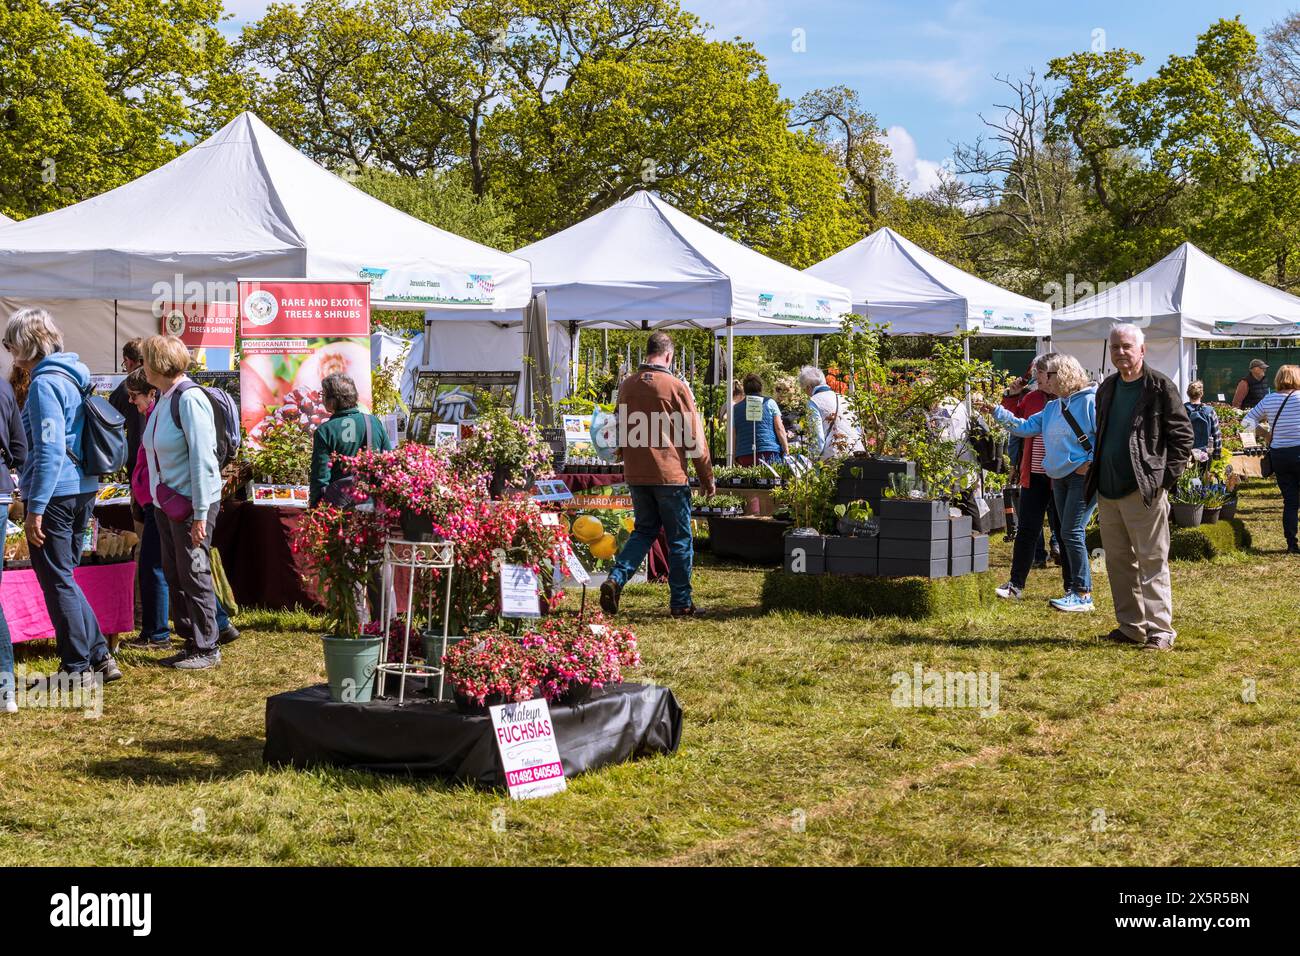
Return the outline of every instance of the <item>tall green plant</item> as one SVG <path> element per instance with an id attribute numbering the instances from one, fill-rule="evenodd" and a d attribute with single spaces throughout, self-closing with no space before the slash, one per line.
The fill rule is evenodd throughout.
<path id="1" fill-rule="evenodd" d="M 786 479 L 782 486 L 774 490 L 774 499 L 778 505 L 788 509 L 795 528 L 811 528 L 820 531 L 828 530 L 832 513 L 832 505 L 840 464 L 838 459 L 814 462 L 811 467 Z"/>

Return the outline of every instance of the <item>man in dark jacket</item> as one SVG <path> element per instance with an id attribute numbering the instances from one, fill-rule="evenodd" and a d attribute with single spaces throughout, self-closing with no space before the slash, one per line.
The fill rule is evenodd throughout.
<path id="1" fill-rule="evenodd" d="M 1107 637 L 1139 644 L 1146 650 L 1171 650 L 1176 634 L 1172 624 L 1172 594 L 1169 564 L 1170 534 L 1167 495 L 1187 465 L 1195 434 L 1174 382 L 1145 363 L 1145 334 L 1135 325 L 1123 324 L 1112 330 L 1109 339 L 1110 356 L 1117 370 L 1098 388 L 1096 457 L 1088 473 L 1085 497 L 1097 496 L 1102 544 L 1118 626 Z"/>

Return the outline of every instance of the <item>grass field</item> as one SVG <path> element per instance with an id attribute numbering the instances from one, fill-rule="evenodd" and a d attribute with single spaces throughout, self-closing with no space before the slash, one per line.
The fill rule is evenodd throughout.
<path id="1" fill-rule="evenodd" d="M 265 697 L 323 679 L 320 647 L 309 615 L 247 613 L 220 670 L 189 675 L 153 666 L 149 653 L 119 653 L 126 679 L 107 688 L 103 718 L 35 708 L 0 720 L 0 864 L 926 864 L 1300 864 L 1300 560 L 1283 553 L 1276 489 L 1247 493 L 1240 512 L 1255 536 L 1251 553 L 1173 567 L 1179 640 L 1172 654 L 1151 654 L 1098 641 L 1113 624 L 1104 576 L 1097 579 L 1098 614 L 1054 614 L 1045 603 L 1060 585 L 1055 569 L 1032 574 L 1026 602 L 922 623 L 758 613 L 759 572 L 704 564 L 697 570 L 697 601 L 721 613 L 707 621 L 672 621 L 662 587 L 629 588 L 624 608 L 641 635 L 645 677 L 672 686 L 686 713 L 680 753 L 579 776 L 564 795 L 521 804 L 460 786 L 347 772 L 268 771 L 260 765 Z M 890 675 L 918 664 L 937 670 L 997 672 L 1000 710 L 895 708 Z M 18 650 L 28 669 L 53 669 L 50 643 Z M 1004 574 L 1010 549 L 998 539 L 992 564 Z M 1256 703 L 1242 701 L 1246 681 L 1255 682 Z M 506 827 L 492 826 L 501 807 Z"/>

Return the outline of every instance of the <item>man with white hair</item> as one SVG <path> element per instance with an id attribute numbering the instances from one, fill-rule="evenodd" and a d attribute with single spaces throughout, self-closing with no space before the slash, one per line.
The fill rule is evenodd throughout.
<path id="1" fill-rule="evenodd" d="M 1145 363 L 1145 337 L 1140 327 L 1121 323 L 1109 333 L 1109 353 L 1117 371 L 1105 379 L 1096 395 L 1097 432 L 1095 461 L 1087 474 L 1086 496 L 1097 495 L 1102 545 L 1118 626 L 1107 635 L 1108 639 L 1139 644 L 1145 651 L 1171 650 L 1176 634 L 1172 622 L 1172 594 L 1169 564 L 1170 534 L 1167 495 L 1188 463 L 1195 434 L 1177 388 L 1170 379 Z"/>
<path id="2" fill-rule="evenodd" d="M 808 413 L 811 424 L 810 449 L 812 454 L 825 458 L 831 458 L 847 454 L 859 445 L 861 438 L 852 412 L 840 394 L 828 385 L 821 370 L 812 366 L 805 366 L 800 370 L 798 378 L 800 387 L 809 397 Z"/>

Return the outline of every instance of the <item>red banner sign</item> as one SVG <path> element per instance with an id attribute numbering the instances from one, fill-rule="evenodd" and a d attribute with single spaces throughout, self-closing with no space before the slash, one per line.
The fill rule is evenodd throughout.
<path id="1" fill-rule="evenodd" d="M 190 303 L 183 305 L 169 305 L 161 307 L 160 330 L 162 334 L 176 336 L 189 348 L 234 348 L 236 340 L 235 333 L 238 309 L 235 303 L 220 302 L 216 303 Z"/>
<path id="2" fill-rule="evenodd" d="M 269 337 L 359 337 L 369 335 L 370 283 L 279 280 L 251 280 L 238 283 L 242 336 Z"/>

